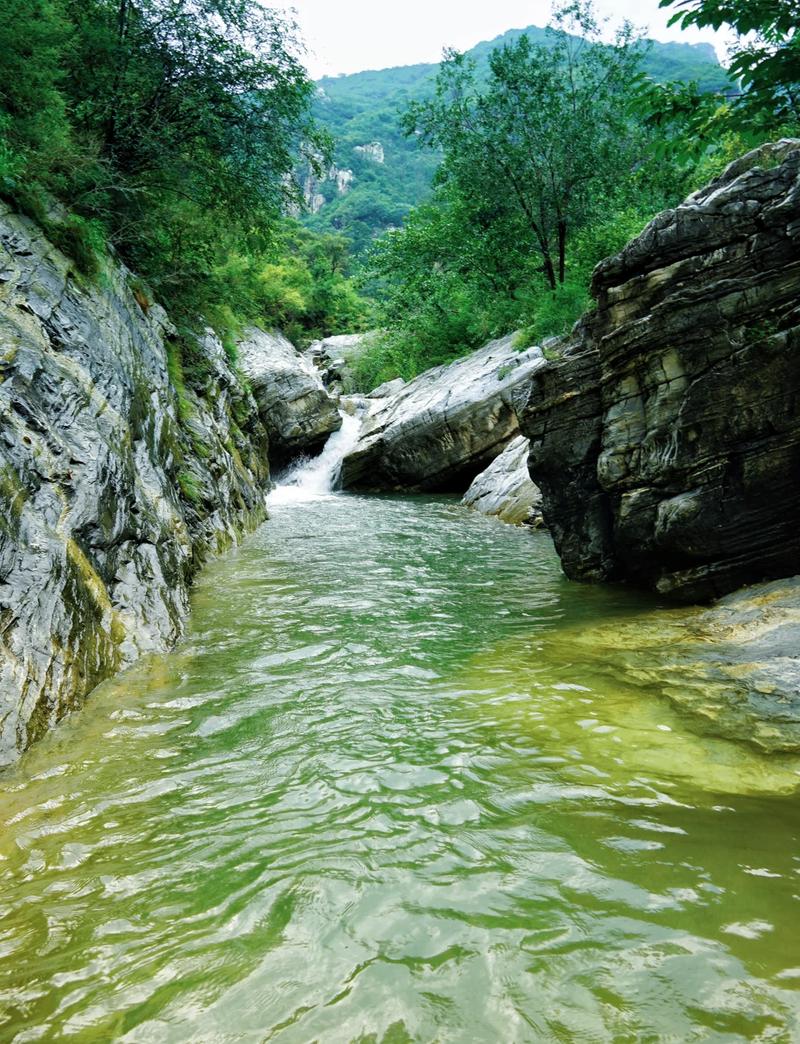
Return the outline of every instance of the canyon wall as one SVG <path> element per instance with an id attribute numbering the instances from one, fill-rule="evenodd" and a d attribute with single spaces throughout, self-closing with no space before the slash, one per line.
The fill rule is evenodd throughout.
<path id="1" fill-rule="evenodd" d="M 604 261 L 594 273 L 592 291 L 597 303 L 544 369 L 536 370 L 516 399 L 521 431 L 531 440 L 530 472 L 544 495 L 544 514 L 568 577 L 591 581 L 624 579 L 685 600 L 706 600 L 747 584 L 800 572 L 800 140 L 784 140 L 748 154 L 677 208 L 659 215 L 617 256 Z"/>
<path id="2" fill-rule="evenodd" d="M 266 517 L 264 494 L 269 482 L 267 433 L 250 392 L 210 330 L 196 339 L 180 338 L 160 307 L 149 305 L 143 291 L 122 266 L 109 260 L 100 278 L 89 285 L 29 220 L 0 207 L 0 656 L 0 765 L 8 763 L 85 697 L 93 687 L 145 652 L 165 649 L 181 634 L 187 613 L 189 582 L 207 557 L 226 548 Z"/>

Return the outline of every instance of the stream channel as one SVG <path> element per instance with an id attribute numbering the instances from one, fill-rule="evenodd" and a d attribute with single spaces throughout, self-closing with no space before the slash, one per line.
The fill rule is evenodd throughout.
<path id="1" fill-rule="evenodd" d="M 282 1042 L 789 1041 L 800 1039 L 800 818 L 800 760 L 763 756 L 735 743 L 700 735 L 650 686 L 615 678 L 615 664 L 570 654 L 569 636 L 595 624 L 654 613 L 654 603 L 629 591 L 572 585 L 563 578 L 550 538 L 469 513 L 450 498 L 330 495 L 317 469 L 272 496 L 271 519 L 237 549 L 209 566 L 194 591 L 190 633 L 173 653 L 148 659 L 96 691 L 86 706 L 36 747 L 0 783 L 0 1041 Z"/>

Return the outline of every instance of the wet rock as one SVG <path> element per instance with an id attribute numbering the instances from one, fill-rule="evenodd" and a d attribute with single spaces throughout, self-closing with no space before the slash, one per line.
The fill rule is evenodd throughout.
<path id="1" fill-rule="evenodd" d="M 490 464 L 519 432 L 514 393 L 530 383 L 531 376 L 546 363 L 539 347 L 517 351 L 514 335 L 493 342 L 468 356 L 420 375 L 388 398 L 377 400 L 365 419 L 359 443 L 343 462 L 342 479 L 344 488 L 464 492 L 474 477 Z"/>
<path id="2" fill-rule="evenodd" d="M 543 524 L 541 509 L 541 492 L 531 480 L 528 470 L 529 441 L 521 435 L 514 438 L 497 458 L 474 479 L 462 501 L 464 505 L 511 524 L 537 527 Z"/>
<path id="3" fill-rule="evenodd" d="M 661 214 L 617 256 L 600 264 L 593 277 L 596 306 L 544 370 L 536 371 L 519 406 L 521 431 L 531 439 L 530 472 L 543 491 L 545 515 L 568 577 L 592 581 L 623 578 L 685 600 L 707 600 L 745 584 L 798 572 L 800 561 L 800 141 L 788 140 L 753 151 L 676 209 Z"/>
<path id="4" fill-rule="evenodd" d="M 261 419 L 269 434 L 272 464 L 282 464 L 301 455 L 314 455 L 323 447 L 329 435 L 341 427 L 341 419 L 335 403 L 324 387 L 318 369 L 280 333 L 268 333 L 251 326 L 238 346 L 240 364 L 249 381 L 258 406 Z"/>
<path id="5" fill-rule="evenodd" d="M 367 397 L 373 399 L 379 399 L 386 398 L 399 393 L 405 386 L 405 381 L 401 378 L 396 378 L 392 380 L 385 382 L 369 392 Z"/>
<path id="6" fill-rule="evenodd" d="M 143 653 L 166 648 L 181 634 L 187 613 L 189 584 L 204 559 L 230 545 L 265 517 L 264 493 L 268 484 L 267 437 L 253 399 L 229 365 L 221 343 L 208 331 L 201 345 L 180 342 L 162 310 L 152 305 L 145 314 L 131 290 L 129 272 L 109 261 L 101 285 L 89 286 L 74 277 L 68 260 L 52 247 L 33 224 L 0 206 L 0 764 L 6 764 L 79 703 L 94 686 Z M 179 373 L 182 353 L 185 380 L 175 387 L 168 370 Z"/>
<path id="7" fill-rule="evenodd" d="M 675 704 L 693 713 L 707 716 L 716 732 L 749 741 L 767 752 L 800 751 L 800 577 L 746 588 L 720 601 L 711 609 L 700 614 L 693 626 L 690 640 L 699 676 L 707 678 L 709 685 L 692 687 L 679 684 L 673 675 L 668 694 Z"/>
<path id="8" fill-rule="evenodd" d="M 345 415 L 361 417 L 369 407 L 370 403 L 367 397 L 359 394 L 341 395 L 338 401 L 339 408 Z"/>

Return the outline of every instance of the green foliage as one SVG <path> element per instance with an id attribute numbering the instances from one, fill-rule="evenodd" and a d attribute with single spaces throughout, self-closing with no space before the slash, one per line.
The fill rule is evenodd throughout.
<path id="1" fill-rule="evenodd" d="M 482 213 L 500 214 L 511 232 L 539 255 L 542 272 L 552 291 L 566 279 L 567 243 L 574 229 L 590 221 L 594 198 L 612 188 L 633 164 L 638 144 L 627 113 L 626 93 L 637 79 L 641 57 L 639 43 L 629 26 L 622 28 L 613 47 L 600 43 L 600 31 L 590 3 L 572 3 L 557 12 L 551 47 L 533 46 L 527 36 L 492 53 L 485 85 L 478 80 L 475 65 L 456 52 L 443 63 L 433 100 L 410 107 L 405 127 L 429 147 L 440 148 L 445 156 L 437 178 Z M 582 30 L 580 39 L 568 32 L 568 27 Z"/>
<path id="2" fill-rule="evenodd" d="M 106 250 L 106 233 L 101 223 L 95 219 L 88 219 L 76 214 L 69 214 L 62 220 L 50 219 L 42 222 L 43 228 L 51 242 L 65 254 L 73 259 L 79 272 L 90 278 L 96 277 L 101 269 L 101 262 Z"/>
<path id="3" fill-rule="evenodd" d="M 189 470 L 183 469 L 177 473 L 177 481 L 184 498 L 192 504 L 196 506 L 201 505 L 203 500 L 201 484 L 195 475 Z"/>
<path id="4" fill-rule="evenodd" d="M 314 102 L 316 121 L 330 132 L 335 141 L 334 159 L 339 168 L 352 170 L 355 177 L 349 192 L 340 196 L 331 182 L 323 183 L 321 191 L 328 201 L 318 213 L 305 216 L 302 221 L 316 231 L 338 231 L 350 238 L 355 256 L 362 256 L 383 231 L 399 227 L 412 209 L 429 197 L 439 158 L 436 152 L 420 148 L 416 138 L 404 135 L 401 116 L 410 103 L 428 100 L 434 95 L 438 65 L 423 64 L 321 79 L 319 83 L 321 94 Z M 701 91 L 721 91 L 731 86 L 710 44 L 666 43 L 651 41 L 642 54 L 641 70 L 656 82 L 676 80 L 695 81 Z M 484 42 L 467 52 L 467 58 L 475 61 L 479 81 L 484 82 L 488 74 L 491 52 L 505 45 L 514 45 L 525 35 L 533 45 L 552 46 L 555 38 L 544 29 L 533 26 L 523 30 L 512 30 L 493 41 Z M 385 164 L 378 165 L 356 152 L 355 147 L 378 140 L 385 150 Z"/>
<path id="5" fill-rule="evenodd" d="M 366 309 L 350 281 L 346 245 L 340 237 L 315 235 L 282 216 L 293 197 L 291 175 L 300 143 L 324 156 L 328 138 L 316 129 L 309 113 L 314 87 L 301 64 L 293 24 L 256 0 L 0 0 L 0 193 L 39 223 L 48 238 L 74 261 L 78 273 L 97 278 L 109 243 L 137 274 L 136 299 L 146 312 L 153 300 L 161 301 L 187 333 L 172 351 L 175 384 L 186 413 L 185 385 L 201 390 L 210 375 L 194 334 L 208 322 L 219 332 L 231 363 L 236 363 L 235 338 L 246 323 L 288 324 L 298 336 L 333 333 L 362 324 Z"/>
<path id="6" fill-rule="evenodd" d="M 358 294 L 351 276 L 351 261 L 346 240 L 339 236 L 315 234 L 291 220 L 282 220 L 276 227 L 271 241 L 262 249 L 251 248 L 250 253 L 233 250 L 209 272 L 207 287 L 209 295 L 201 310 L 226 343 L 232 343 L 244 324 L 252 322 L 281 327 L 294 341 L 303 342 L 333 333 L 355 331 L 365 328 L 369 314 L 369 304 Z"/>
<path id="7" fill-rule="evenodd" d="M 543 343 L 547 338 L 566 335 L 588 306 L 590 301 L 586 280 L 571 277 L 554 289 L 541 285 L 530 297 L 530 313 L 533 319 L 522 329 L 520 347 Z"/>
<path id="8" fill-rule="evenodd" d="M 593 267 L 640 231 L 654 211 L 680 198 L 687 181 L 660 162 L 646 162 L 646 133 L 628 112 L 629 89 L 636 77 L 643 52 L 628 29 L 613 48 L 601 43 L 589 4 L 571 5 L 553 30 L 550 47 L 534 47 L 525 35 L 493 54 L 485 77 L 461 55 L 453 55 L 442 67 L 434 98 L 411 107 L 406 129 L 444 154 L 433 199 L 411 212 L 402 229 L 387 234 L 370 253 L 371 290 L 379 298 L 379 325 L 388 331 L 360 363 L 358 379 L 363 388 L 369 380 L 408 377 L 478 347 L 489 339 L 521 328 L 527 344 L 567 332 L 589 304 L 589 283 Z M 579 39 L 567 29 L 566 19 L 578 15 L 585 36 Z"/>
<path id="9" fill-rule="evenodd" d="M 512 329 L 522 329 L 528 341 L 566 332 L 587 304 L 592 267 L 639 231 L 651 215 L 713 177 L 748 146 L 798 128 L 798 0 L 662 0 L 681 24 L 730 25 L 741 35 L 730 66 L 742 89 L 736 92 L 707 45 L 645 44 L 626 26 L 613 45 L 603 42 L 590 2 L 574 0 L 561 9 L 552 28 L 514 31 L 465 55 L 449 54 L 440 69 L 426 65 L 324 80 L 319 98 L 301 66 L 292 22 L 256 0 L 0 0 L 0 193 L 35 220 L 85 277 L 98 278 L 108 244 L 139 274 L 132 291 L 145 312 L 156 299 L 167 306 L 182 332 L 168 351 L 182 419 L 190 417 L 192 393 L 207 394 L 212 369 L 195 334 L 210 322 L 235 366 L 237 337 L 248 323 L 282 326 L 296 340 L 377 326 L 386 330 L 355 364 L 362 389 L 446 361 Z M 319 171 L 334 161 L 355 174 L 354 189 L 341 195 L 331 181 L 321 184 L 326 205 L 301 223 L 283 216 L 298 192 L 292 176 L 299 152 Z M 387 160 L 380 165 L 357 148 L 379 139 Z M 312 115 L 339 137 L 334 151 Z M 354 272 L 350 247 L 369 261 Z"/>
<path id="10" fill-rule="evenodd" d="M 718 30 L 725 25 L 731 26 L 737 34 L 738 43 L 732 50 L 729 69 L 732 76 L 741 82 L 744 90 L 733 103 L 733 109 L 748 116 L 758 113 L 778 122 L 789 121 L 796 125 L 800 122 L 800 3 L 796 0 L 661 0 L 660 7 L 676 7 L 669 23 L 684 26 L 711 27 Z"/>
<path id="11" fill-rule="evenodd" d="M 24 170 L 25 162 L 23 153 L 14 147 L 11 132 L 13 125 L 13 119 L 6 113 L 0 112 L 0 185 L 6 193 L 10 192 L 17 183 Z"/>
<path id="12" fill-rule="evenodd" d="M 293 51 L 291 26 L 253 0 L 64 0 L 72 26 L 72 45 L 64 52 L 64 84 L 78 135 L 95 143 L 99 163 L 72 203 L 105 219 L 114 245 L 162 299 L 187 314 L 202 309 L 209 294 L 203 284 L 215 266 L 223 263 L 233 237 L 240 243 L 250 235 L 267 237 L 285 201 L 284 179 L 292 166 L 294 149 L 301 137 L 314 137 L 306 113 L 314 90 Z"/>
<path id="13" fill-rule="evenodd" d="M 443 156 L 432 201 L 411 211 L 402 230 L 387 235 L 371 253 L 372 288 L 380 298 L 380 321 L 389 331 L 361 361 L 360 380 L 405 377 L 476 347 L 488 337 L 521 327 L 520 344 L 538 343 L 567 332 L 591 302 L 589 290 L 593 268 L 639 232 L 653 215 L 719 175 L 734 158 L 768 138 L 797 133 L 797 79 L 798 6 L 796 0 L 746 3 L 741 0 L 663 0 L 662 6 L 678 6 L 680 23 L 718 26 L 726 20 L 741 36 L 730 67 L 743 86 L 737 93 L 731 80 L 688 82 L 665 84 L 637 75 L 645 57 L 629 32 L 612 49 L 599 43 L 590 4 L 569 3 L 547 49 L 532 46 L 522 33 L 501 49 L 479 55 L 483 65 L 455 53 L 443 65 L 432 95 L 411 105 L 406 128 Z M 564 31 L 564 16 L 577 18 L 583 41 Z"/>
<path id="14" fill-rule="evenodd" d="M 388 330 L 368 351 L 356 368 L 358 386 L 362 391 L 398 376 L 409 379 L 429 367 L 444 363 L 512 330 L 522 329 L 520 344 L 525 346 L 568 333 L 590 304 L 589 285 L 593 269 L 604 258 L 615 253 L 643 229 L 654 212 L 678 197 L 666 199 L 653 171 L 642 167 L 611 195 L 597 200 L 597 217 L 575 233 L 564 279 L 553 289 L 539 270 L 535 254 L 499 230 L 474 228 L 465 220 L 457 202 L 440 193 L 435 202 L 414 210 L 405 228 L 382 239 L 370 257 L 379 282 L 381 325 Z M 675 190 L 680 196 L 684 189 L 680 184 Z"/>
<path id="15" fill-rule="evenodd" d="M 167 353 L 167 367 L 170 383 L 176 394 L 179 420 L 185 421 L 193 414 L 194 409 L 188 394 L 183 369 L 181 342 L 175 338 L 169 338 L 166 343 Z"/>
<path id="16" fill-rule="evenodd" d="M 351 368 L 351 378 L 354 391 L 368 393 L 382 384 L 401 375 L 407 367 L 407 356 L 402 346 L 397 350 L 396 339 L 387 333 L 382 333 L 373 345 L 358 358 Z"/>
<path id="17" fill-rule="evenodd" d="M 629 200 L 636 200 L 616 210 L 612 200 L 606 200 L 608 210 L 576 234 L 569 269 L 565 281 L 553 290 L 541 283 L 533 285 L 526 306 L 527 320 L 523 326 L 522 342 L 527 345 L 540 344 L 548 338 L 566 335 L 591 305 L 589 286 L 593 270 L 600 261 L 619 252 L 629 240 L 640 233 L 651 215 L 651 206 L 647 196 L 633 178 L 627 184 Z"/>
<path id="18" fill-rule="evenodd" d="M 726 24 L 734 30 L 737 40 L 731 49 L 729 69 L 737 89 L 705 94 L 695 82 L 643 83 L 634 102 L 641 116 L 659 134 L 661 155 L 690 169 L 712 168 L 718 171 L 726 157 L 730 159 L 768 140 L 800 133 L 800 9 L 797 0 L 662 0 L 660 7 L 677 7 L 670 21 L 681 25 L 719 28 Z"/>
<path id="19" fill-rule="evenodd" d="M 76 151 L 67 111 L 67 101 L 61 89 L 64 73 L 63 60 L 70 43 L 71 26 L 65 17 L 59 0 L 0 0 L 0 191 L 11 193 L 31 177 L 52 185 L 59 184 L 75 160 Z"/>

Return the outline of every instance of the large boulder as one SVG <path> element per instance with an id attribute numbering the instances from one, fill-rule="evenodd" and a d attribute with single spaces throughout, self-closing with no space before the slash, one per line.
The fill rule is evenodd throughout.
<path id="1" fill-rule="evenodd" d="M 531 481 L 528 469 L 529 440 L 520 434 L 510 442 L 499 456 L 482 472 L 475 478 L 463 498 L 462 503 L 466 506 L 514 525 L 541 526 L 543 521 L 541 510 L 542 495 L 540 489 Z"/>
<path id="2" fill-rule="evenodd" d="M 390 490 L 464 492 L 474 477 L 492 461 L 519 432 L 514 393 L 529 383 L 533 374 L 546 363 L 538 347 L 518 351 L 513 335 L 496 341 L 456 362 L 427 371 L 387 398 L 377 400 L 365 419 L 359 443 L 343 461 L 342 480 L 344 488 Z"/>
<path id="3" fill-rule="evenodd" d="M 320 451 L 330 434 L 341 427 L 341 418 L 335 402 L 326 390 L 316 367 L 296 349 L 286 337 L 276 332 L 269 333 L 251 326 L 238 346 L 239 362 L 249 381 L 270 440 L 270 458 L 273 464 L 283 464 L 296 457 L 306 454 L 313 455 Z"/>
<path id="4" fill-rule="evenodd" d="M 531 439 L 530 473 L 544 492 L 544 512 L 568 576 L 584 580 L 627 579 L 687 600 L 708 599 L 748 583 L 797 573 L 800 563 L 800 140 L 787 140 L 755 150 L 677 208 L 660 215 L 617 256 L 600 264 L 592 280 L 597 306 L 547 369 L 535 372 L 520 407 L 521 430 Z"/>

